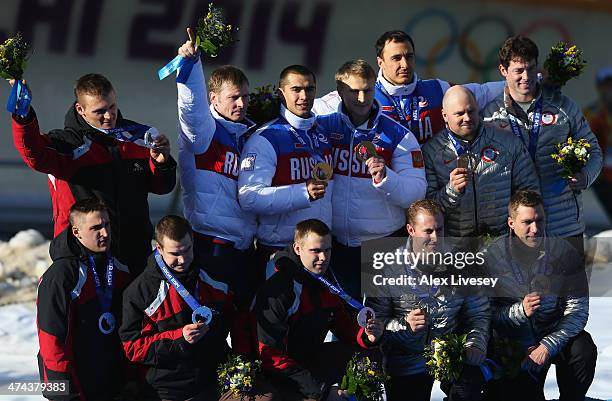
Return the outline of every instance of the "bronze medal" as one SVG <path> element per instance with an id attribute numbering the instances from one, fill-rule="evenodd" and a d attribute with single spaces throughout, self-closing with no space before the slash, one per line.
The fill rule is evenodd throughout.
<path id="1" fill-rule="evenodd" d="M 355 151 L 358 159 L 363 162 L 364 162 L 371 157 L 377 156 L 376 146 L 370 141 L 362 141 L 355 147 Z"/>
<path id="2" fill-rule="evenodd" d="M 315 180 L 324 182 L 328 182 L 332 178 L 333 172 L 332 167 L 328 163 L 320 162 L 315 164 L 312 175 Z"/>

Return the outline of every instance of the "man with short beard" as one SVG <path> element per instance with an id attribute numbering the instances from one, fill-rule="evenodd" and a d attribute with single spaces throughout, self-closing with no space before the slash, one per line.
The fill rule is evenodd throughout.
<path id="1" fill-rule="evenodd" d="M 449 401 L 478 401 L 485 378 L 479 367 L 485 359 L 489 334 L 490 311 L 488 298 L 448 285 L 421 284 L 422 277 L 429 275 L 439 278 L 449 277 L 453 272 L 452 266 L 437 264 L 433 255 L 443 253 L 444 219 L 440 205 L 435 201 L 427 199 L 414 202 L 408 209 L 406 214 L 409 242 L 400 250 L 419 256 L 419 262 L 401 263 L 385 266 L 383 274 L 388 277 L 398 277 L 405 275 L 414 278 L 414 285 L 393 287 L 387 286 L 373 289 L 374 293 L 368 295 L 365 305 L 373 307 L 377 317 L 383 320 L 385 325 L 382 348 L 385 371 L 392 377 L 385 385 L 388 401 L 426 401 L 430 399 L 434 379 L 427 371 L 424 353 L 431 340 L 459 330 L 459 325 L 467 334 L 465 349 L 465 361 L 458 381 L 448 384 Z"/>
<path id="2" fill-rule="evenodd" d="M 444 123 L 441 112 L 442 99 L 446 91 L 455 84 L 439 79 L 420 80 L 415 71 L 416 64 L 414 40 L 404 31 L 389 31 L 382 34 L 378 39 L 375 46 L 378 66 L 380 68 L 376 85 L 376 99 L 381 103 L 383 113 L 395 120 L 413 133 L 420 144 L 424 144 L 436 134 L 444 129 Z M 503 90 L 503 81 L 482 84 L 474 83 L 463 85 L 475 94 L 479 109 L 483 108 Z M 340 101 L 337 93 L 333 92 L 316 101 L 314 110 L 319 114 L 326 114 L 335 111 L 336 106 Z"/>
<path id="3" fill-rule="evenodd" d="M 507 204 L 512 193 L 520 189 L 528 189 L 539 191 L 537 175 L 528 153 L 521 141 L 491 125 L 484 124 L 480 119 L 475 98 L 469 90 L 461 86 L 448 89 L 444 97 L 442 114 L 447 125 L 446 132 L 439 134 L 423 146 L 428 185 L 426 197 L 437 200 L 443 207 L 447 234 L 452 237 L 476 237 L 487 234 L 499 235 L 506 231 Z"/>

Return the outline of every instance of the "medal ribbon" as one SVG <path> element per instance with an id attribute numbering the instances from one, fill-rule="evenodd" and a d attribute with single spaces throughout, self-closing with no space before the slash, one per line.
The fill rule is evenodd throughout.
<path id="1" fill-rule="evenodd" d="M 124 142 L 131 142 L 144 147 L 151 147 L 153 143 L 149 143 L 146 137 L 149 134 L 153 139 L 160 134 L 156 128 L 137 123 L 129 126 L 107 129 L 99 128 L 91 126 L 96 130 L 116 139 L 116 140 Z"/>
<path id="2" fill-rule="evenodd" d="M 198 61 L 199 57 L 192 57 L 186 58 L 180 55 L 178 55 L 158 71 L 159 80 L 162 80 L 182 67 L 187 67 L 182 69 L 177 78 L 177 82 L 181 83 L 185 83 L 190 74 L 194 64 Z"/>
<path id="3" fill-rule="evenodd" d="M 447 135 L 450 141 L 453 146 L 458 157 L 462 156 L 466 151 L 465 150 L 459 142 L 450 131 L 451 130 L 447 130 Z"/>
<path id="4" fill-rule="evenodd" d="M 103 289 L 96 267 L 94 259 L 92 255 L 88 255 L 89 266 L 92 271 L 96 289 L 101 308 L 103 314 L 110 311 L 112 300 L 114 268 L 114 260 L 111 254 L 107 252 L 107 264 L 105 276 L 106 280 L 104 289 Z"/>
<path id="5" fill-rule="evenodd" d="M 407 115 L 405 108 L 401 103 L 402 96 L 399 96 L 400 100 L 399 105 L 395 98 L 395 97 L 389 94 L 381 83 L 377 79 L 376 87 L 391 101 L 402 121 L 408 120 Z M 412 105 L 411 110 L 411 122 L 416 124 L 419 120 L 420 110 L 418 99 L 418 96 L 414 95 L 410 97 Z"/>
<path id="6" fill-rule="evenodd" d="M 10 113 L 14 113 L 22 117 L 26 115 L 28 111 L 31 100 L 31 95 L 26 85 L 23 85 L 21 80 L 16 80 L 11 90 L 7 103 L 6 108 Z"/>
<path id="7" fill-rule="evenodd" d="M 538 139 L 541 126 L 541 118 L 542 114 L 543 100 L 542 95 L 536 102 L 535 108 L 533 114 L 533 119 L 532 126 L 529 138 L 529 142 L 528 149 L 532 159 L 535 161 L 536 152 Z M 518 123 L 518 119 L 512 114 L 508 112 L 508 117 L 513 134 L 519 138 L 526 146 L 521 130 Z"/>
<path id="8" fill-rule="evenodd" d="M 289 124 L 286 124 L 286 127 L 293 135 L 304 148 L 310 152 L 313 157 L 317 162 L 326 163 L 321 151 L 319 150 L 320 146 L 319 141 L 316 135 L 316 129 L 314 135 L 312 135 L 307 131 L 306 131 L 310 144 L 307 144 L 305 140 L 300 136 L 296 129 Z"/>
<path id="9" fill-rule="evenodd" d="M 339 284 L 335 285 L 328 280 L 323 277 L 312 272 L 307 269 L 304 269 L 307 273 L 327 287 L 333 294 L 337 295 L 343 299 L 349 305 L 357 310 L 360 310 L 364 308 L 364 305 L 357 301 L 345 292 L 342 289 Z"/>
<path id="10" fill-rule="evenodd" d="M 159 267 L 169 283 L 174 287 L 177 292 L 193 311 L 194 311 L 201 307 L 199 303 L 187 290 L 174 276 L 164 262 L 162 257 L 156 249 L 154 254 L 158 267 Z"/>

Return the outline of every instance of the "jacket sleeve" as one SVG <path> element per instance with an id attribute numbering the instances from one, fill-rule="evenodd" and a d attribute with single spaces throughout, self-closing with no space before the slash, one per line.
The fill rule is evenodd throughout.
<path id="1" fill-rule="evenodd" d="M 585 328 L 589 314 L 589 299 L 586 297 L 566 297 L 561 304 L 563 308 L 563 316 L 557 324 L 552 332 L 547 335 L 539 342 L 547 348 L 551 357 L 559 353 L 562 348 L 566 345 L 569 340 L 579 334 Z"/>
<path id="2" fill-rule="evenodd" d="M 474 95 L 477 101 L 479 110 L 483 110 L 486 106 L 498 96 L 502 94 L 506 83 L 505 80 L 500 81 L 488 82 L 483 84 L 477 83 L 470 83 L 462 85 L 471 91 Z"/>
<path id="3" fill-rule="evenodd" d="M 14 145 L 24 161 L 30 168 L 39 172 L 52 175 L 59 179 L 68 180 L 73 176 L 78 166 L 78 161 L 73 159 L 72 153 L 62 153 L 55 149 L 51 140 L 48 135 L 44 135 L 40 130 L 34 109 L 30 107 L 30 111 L 26 118 L 22 119 L 14 115 L 12 119 L 12 130 Z"/>
<path id="4" fill-rule="evenodd" d="M 518 139 L 514 141 L 514 157 L 512 169 L 512 193 L 514 193 L 518 190 L 532 190 L 540 193 L 539 179 L 532 159 L 527 149 Z"/>
<path id="5" fill-rule="evenodd" d="M 336 113 L 338 109 L 339 104 L 341 103 L 341 99 L 337 91 L 333 91 L 320 98 L 315 99 L 312 110 L 316 115 L 321 116 Z"/>
<path id="6" fill-rule="evenodd" d="M 179 139 L 181 147 L 187 149 L 195 154 L 200 154 L 205 152 L 208 148 L 215 133 L 216 123 L 209 109 L 208 96 L 201 59 L 191 66 L 179 69 L 178 75 L 189 75 L 185 81 L 177 80 L 179 128 Z M 191 68 L 190 72 L 187 68 Z"/>
<path id="7" fill-rule="evenodd" d="M 524 324 L 528 324 L 529 320 L 524 311 L 522 304 L 522 300 L 519 300 L 513 303 L 513 299 L 509 298 L 495 297 L 497 298 L 491 298 L 491 305 L 492 323 L 495 325 L 503 326 L 511 328 L 514 327 L 518 327 Z"/>
<path id="8" fill-rule="evenodd" d="M 239 189 L 238 198 L 243 210 L 265 215 L 271 215 L 285 213 L 310 207 L 310 200 L 305 183 L 289 185 L 272 186 L 272 182 L 277 166 L 277 155 L 271 143 L 259 134 L 254 134 L 246 143 L 242 153 L 242 159 L 238 182 Z"/>
<path id="9" fill-rule="evenodd" d="M 125 354 L 130 361 L 152 366 L 172 368 L 180 361 L 189 358 L 191 345 L 182 336 L 182 326 L 176 329 L 161 332 L 157 331 L 156 324 L 146 314 L 143 307 L 134 297 L 134 291 L 129 288 L 124 292 L 123 303 L 123 320 L 119 332 Z"/>
<path id="10" fill-rule="evenodd" d="M 170 154 L 168 158 L 162 165 L 152 158 L 149 159 L 150 176 L 149 177 L 149 191 L 155 194 L 162 195 L 170 193 L 174 188 L 176 184 L 176 170 L 177 164 L 173 157 Z"/>
<path id="11" fill-rule="evenodd" d="M 391 168 L 386 167 L 386 177 L 378 184 L 373 182 L 373 186 L 380 192 L 384 193 L 386 199 L 390 202 L 403 208 L 407 208 L 415 201 L 424 198 L 427 185 L 423 163 L 423 156 L 419 145 L 413 134 L 408 132 L 394 150 L 391 162 Z"/>
<path id="12" fill-rule="evenodd" d="M 587 188 L 591 186 L 601 172 L 603 165 L 603 161 L 602 152 L 598 142 L 597 138 L 591 129 L 587 121 L 582 112 L 575 102 L 565 96 L 566 110 L 570 123 L 570 134 L 575 140 L 584 139 L 590 144 L 590 155 L 586 165 L 582 170 L 586 177 L 587 181 Z"/>
<path id="13" fill-rule="evenodd" d="M 293 304 L 293 300 L 282 296 L 275 296 L 266 292 L 265 287 L 257 294 L 255 310 L 257 321 L 257 326 L 260 356 L 261 356 L 263 368 L 271 373 L 282 377 L 294 383 L 298 388 L 301 394 L 308 398 L 319 399 L 323 393 L 324 383 L 318 379 L 307 369 L 303 367 L 289 355 L 285 341 L 289 331 L 288 318 L 289 303 Z"/>
<path id="14" fill-rule="evenodd" d="M 67 380 L 70 394 L 63 396 L 53 395 L 53 399 L 62 401 L 67 400 L 79 399 L 80 385 L 77 375 L 72 348 L 71 312 L 72 290 L 71 281 L 63 274 L 52 274 L 58 271 L 52 265 L 39 281 L 37 299 L 37 326 L 40 351 L 38 356 L 39 360 L 40 382 L 48 382 L 52 380 Z M 42 393 L 46 398 L 50 397 Z"/>
<path id="15" fill-rule="evenodd" d="M 489 307 L 489 298 L 482 296 L 472 296 L 464 298 L 462 313 L 467 322 L 466 326 L 468 329 L 466 346 L 473 346 L 486 353 L 489 336 L 490 321 L 491 317 Z"/>
<path id="16" fill-rule="evenodd" d="M 450 180 L 447 178 L 443 180 L 438 175 L 436 167 L 436 155 L 437 149 L 433 146 L 433 142 L 429 141 L 423 148 L 423 154 L 425 165 L 426 179 L 427 185 L 426 198 L 435 200 L 440 203 L 445 210 L 456 208 L 458 206 L 463 193 L 459 193 L 455 192 L 450 183 Z"/>

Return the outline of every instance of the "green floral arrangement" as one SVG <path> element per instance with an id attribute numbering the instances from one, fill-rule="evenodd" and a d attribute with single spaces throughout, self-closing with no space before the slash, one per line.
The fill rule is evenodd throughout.
<path id="1" fill-rule="evenodd" d="M 238 355 L 231 355 L 227 362 L 223 363 L 217 370 L 218 378 L 218 382 L 223 392 L 229 391 L 233 397 L 248 397 L 253 389 L 257 373 L 261 372 L 261 361 L 257 360 L 253 361 L 249 361 Z"/>
<path id="2" fill-rule="evenodd" d="M 196 31 L 196 47 L 198 47 L 206 54 L 211 57 L 217 57 L 221 50 L 235 42 L 234 35 L 238 32 L 239 28 L 226 23 L 222 9 L 209 3 L 208 8 L 208 12 L 205 17 L 199 19 Z"/>
<path id="3" fill-rule="evenodd" d="M 586 139 L 582 138 L 577 141 L 568 136 L 567 141 L 556 145 L 556 153 L 551 154 L 551 157 L 559 164 L 563 167 L 563 177 L 568 178 L 573 176 L 581 170 L 587 163 L 590 157 L 589 151 L 591 146 Z"/>
<path id="4" fill-rule="evenodd" d="M 431 375 L 439 382 L 445 381 L 452 382 L 457 381 L 463 369 L 464 355 L 464 351 L 467 335 L 449 334 L 433 339 L 430 344 L 425 350 L 426 366 Z"/>
<path id="5" fill-rule="evenodd" d="M 249 102 L 247 110 L 247 117 L 258 125 L 261 125 L 269 121 L 278 117 L 279 115 L 280 106 L 281 102 L 275 86 L 270 84 L 265 86 L 255 88 L 255 92 L 251 93 L 249 97 Z"/>
<path id="6" fill-rule="evenodd" d="M 381 400 L 384 392 L 383 384 L 388 378 L 377 362 L 370 360 L 370 358 L 356 353 L 348 363 L 340 385 L 340 390 L 346 390 L 348 394 L 358 401 L 376 401 Z"/>
<path id="7" fill-rule="evenodd" d="M 19 32 L 14 37 L 10 37 L 4 41 L 0 47 L 0 77 L 7 79 L 21 80 L 23 76 L 26 67 L 28 55 L 30 51 L 30 47 L 23 38 Z"/>
<path id="8" fill-rule="evenodd" d="M 564 42 L 559 42 L 557 45 L 552 47 L 548 56 L 544 63 L 544 67 L 548 72 L 548 79 L 553 82 L 563 87 L 570 79 L 580 76 L 586 65 L 586 62 L 583 57 L 583 51 L 574 45 L 570 45 Z"/>

